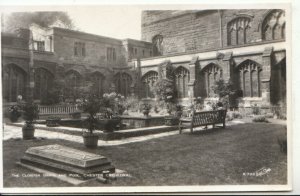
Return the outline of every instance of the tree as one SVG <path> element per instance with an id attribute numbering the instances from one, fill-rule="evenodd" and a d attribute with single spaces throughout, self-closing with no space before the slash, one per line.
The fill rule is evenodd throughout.
<path id="1" fill-rule="evenodd" d="M 213 89 L 214 93 L 218 95 L 219 99 L 219 103 L 220 102 L 226 107 L 230 106 L 230 108 L 233 104 L 233 96 L 235 96 L 237 92 L 236 91 L 232 82 L 231 80 L 227 81 L 227 82 L 222 79 L 221 79 L 217 81 L 216 80 L 215 84 L 212 89 Z"/>
<path id="2" fill-rule="evenodd" d="M 9 32 L 13 32 L 15 30 L 19 28 L 29 28 L 30 25 L 34 23 L 39 25 L 42 27 L 48 27 L 56 23 L 60 23 L 59 27 L 60 26 L 63 26 L 63 28 L 74 29 L 74 25 L 72 20 L 66 12 L 13 12 L 13 13 L 5 15 L 4 13 L 3 17 L 2 26 L 3 31 Z"/>

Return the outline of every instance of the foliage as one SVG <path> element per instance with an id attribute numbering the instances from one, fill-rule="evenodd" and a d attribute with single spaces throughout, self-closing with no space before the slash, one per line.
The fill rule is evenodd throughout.
<path id="1" fill-rule="evenodd" d="M 96 115 L 100 110 L 100 108 L 102 104 L 102 100 L 101 100 L 96 96 L 92 94 L 90 94 L 87 99 L 84 99 L 82 103 L 81 103 L 79 107 L 83 112 L 88 113 L 88 118 L 83 122 L 85 123 L 87 128 L 91 135 L 93 132 L 97 127 L 97 122 Z"/>
<path id="2" fill-rule="evenodd" d="M 219 96 L 219 103 L 220 101 L 223 105 L 223 106 L 227 108 L 228 107 L 231 105 L 230 101 L 232 98 L 232 97 L 236 95 L 236 89 L 235 91 L 234 86 L 231 80 L 230 80 L 227 82 L 226 82 L 222 79 L 221 79 L 217 81 L 216 80 L 215 84 L 212 89 L 213 89 L 214 93 Z"/>
<path id="3" fill-rule="evenodd" d="M 21 115 L 21 109 L 18 105 L 14 105 L 14 106 L 9 107 L 8 112 L 8 116 L 11 122 L 16 122 Z"/>
<path id="4" fill-rule="evenodd" d="M 174 81 L 167 79 L 158 79 L 154 87 L 154 91 L 159 100 L 161 100 L 167 103 L 172 102 L 170 103 L 175 103 L 176 101 L 176 95 L 177 95 L 174 83 Z"/>
<path id="5" fill-rule="evenodd" d="M 38 105 L 32 102 L 26 102 L 26 103 L 22 105 L 23 117 L 27 124 L 32 124 L 34 120 L 38 118 L 39 111 L 38 109 Z"/>
<path id="6" fill-rule="evenodd" d="M 63 27 L 63 28 L 74 29 L 74 25 L 72 20 L 66 12 L 61 12 L 55 11 L 57 12 L 15 12 L 10 14 L 4 15 L 4 19 L 3 26 L 4 31 L 12 32 L 16 29 L 21 28 L 29 28 L 30 25 L 34 23 L 39 25 L 42 27 L 48 27 L 52 25 L 57 22 L 60 22 Z"/>
<path id="7" fill-rule="evenodd" d="M 64 90 L 65 85 L 66 87 L 64 80 L 60 79 L 57 79 L 53 81 L 53 84 L 49 90 L 48 89 L 47 96 L 42 98 L 41 103 L 41 104 L 46 105 L 58 104 L 59 103 L 64 102 L 64 96 L 63 98 Z"/>
<path id="8" fill-rule="evenodd" d="M 265 116 L 259 115 L 260 116 L 255 116 L 252 120 L 252 122 L 268 122 L 268 121 Z"/>
<path id="9" fill-rule="evenodd" d="M 139 110 L 139 99 L 135 96 L 130 96 L 126 98 L 124 102 L 124 107 L 128 110 L 130 109 L 131 111 L 136 112 Z"/>
<path id="10" fill-rule="evenodd" d="M 153 89 L 156 96 L 157 98 L 158 96 L 159 101 L 165 101 L 163 102 L 168 103 L 170 102 L 175 103 L 176 101 L 177 95 L 174 78 L 174 70 L 172 66 L 169 62 L 164 62 L 164 63 L 159 66 L 159 73 L 160 75 L 158 79 L 155 84 L 154 88 Z M 163 75 L 162 65 L 166 63 L 166 74 L 165 79 Z"/>
<path id="11" fill-rule="evenodd" d="M 183 106 L 180 104 L 176 104 L 175 107 L 176 108 L 175 117 L 180 118 L 182 116 L 183 110 Z"/>
<path id="12" fill-rule="evenodd" d="M 234 119 L 241 119 L 242 117 L 242 115 L 237 111 L 228 111 L 226 115 L 226 119 L 229 121 L 233 120 Z"/>
<path id="13" fill-rule="evenodd" d="M 102 104 L 100 109 L 102 113 L 104 113 L 105 118 L 111 119 L 114 116 L 121 115 L 125 110 L 126 109 L 125 104 L 125 97 L 120 94 L 118 94 L 114 92 L 110 93 L 105 93 L 103 96 Z"/>
<path id="14" fill-rule="evenodd" d="M 201 97 L 197 97 L 194 101 L 195 105 L 194 103 L 195 108 L 197 111 L 201 111 L 203 108 L 203 99 Z"/>
<path id="15" fill-rule="evenodd" d="M 252 114 L 257 115 L 261 114 L 260 113 L 260 110 L 258 106 L 256 105 L 258 104 L 255 104 L 251 106 L 252 110 Z"/>
<path id="16" fill-rule="evenodd" d="M 152 106 L 152 105 L 147 103 L 143 103 L 141 106 L 141 109 L 139 110 L 151 110 Z"/>

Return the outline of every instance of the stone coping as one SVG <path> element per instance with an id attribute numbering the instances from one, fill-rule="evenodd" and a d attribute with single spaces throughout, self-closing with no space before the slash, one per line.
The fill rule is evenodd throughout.
<path id="1" fill-rule="evenodd" d="M 65 130 L 79 132 L 83 132 L 83 129 L 81 128 L 77 128 L 61 126 L 55 127 L 47 127 L 46 125 L 42 124 L 35 124 L 35 128 L 40 129 L 47 130 L 51 130 L 56 131 L 63 130 L 61 131 Z M 134 132 L 138 132 L 142 130 L 146 131 L 148 130 L 157 129 L 161 129 L 174 127 L 174 128 L 179 126 L 174 126 L 160 125 L 162 126 L 145 127 L 141 128 L 129 129 L 113 131 L 113 133 L 123 133 Z M 18 122 L 20 123 L 7 123 L 5 124 L 21 127 L 23 127 L 24 123 Z M 100 130 L 95 130 L 95 133 L 107 133 Z"/>
<path id="2" fill-rule="evenodd" d="M 119 117 L 122 119 L 130 119 L 145 120 L 158 119 L 162 119 L 166 116 L 129 116 L 123 115 Z"/>

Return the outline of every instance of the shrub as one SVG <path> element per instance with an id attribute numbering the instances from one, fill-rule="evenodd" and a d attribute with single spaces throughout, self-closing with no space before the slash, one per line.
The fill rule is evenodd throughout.
<path id="1" fill-rule="evenodd" d="M 126 109 L 131 111 L 134 112 L 138 112 L 139 110 L 140 105 L 139 100 L 136 96 L 130 96 L 126 98 L 124 104 L 124 105 Z"/>
<path id="2" fill-rule="evenodd" d="M 241 119 L 242 117 L 242 116 L 239 112 L 235 111 L 230 111 L 228 112 L 227 113 L 226 118 L 228 121 L 232 121 L 234 119 L 238 119 L 236 118 Z"/>
<path id="3" fill-rule="evenodd" d="M 268 121 L 265 116 L 256 116 L 251 120 L 254 122 L 268 122 Z"/>
<path id="4" fill-rule="evenodd" d="M 234 87 L 233 82 L 229 80 L 228 82 L 227 82 L 222 79 L 216 81 L 212 89 L 213 89 L 214 93 L 219 96 L 219 102 L 221 102 L 225 108 L 232 107 L 233 103 L 231 103 L 234 96 L 236 96 L 236 92 L 237 93 Z"/>
<path id="5" fill-rule="evenodd" d="M 8 116 L 11 122 L 17 122 L 18 119 L 21 115 L 21 111 L 19 106 L 15 105 L 16 106 L 11 106 L 8 110 Z"/>
<path id="6" fill-rule="evenodd" d="M 243 119 L 241 118 L 243 118 L 240 112 L 234 111 L 233 114 L 233 118 Z"/>
<path id="7" fill-rule="evenodd" d="M 36 119 L 38 119 L 39 110 L 38 109 L 38 105 L 32 102 L 26 102 L 23 106 L 22 104 L 23 117 L 26 122 L 26 123 L 29 127 L 33 122 Z"/>
<path id="8" fill-rule="evenodd" d="M 258 104 L 253 104 L 255 105 L 251 106 L 252 110 L 252 114 L 257 115 L 261 114 L 260 113 L 260 108 L 256 105 Z"/>

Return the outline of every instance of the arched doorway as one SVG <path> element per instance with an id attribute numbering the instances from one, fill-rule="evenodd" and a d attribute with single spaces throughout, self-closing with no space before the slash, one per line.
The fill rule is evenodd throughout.
<path id="1" fill-rule="evenodd" d="M 142 97 L 147 98 L 154 98 L 155 96 L 153 92 L 153 87 L 154 87 L 156 82 L 158 78 L 158 73 L 155 71 L 148 71 L 142 78 Z"/>
<path id="2" fill-rule="evenodd" d="M 47 70 L 43 68 L 38 68 L 35 70 L 34 79 L 35 83 L 34 92 L 34 99 L 41 100 L 42 104 L 44 102 L 47 102 L 49 91 L 52 87 L 54 79 L 54 77 L 52 73 Z"/>
<path id="3" fill-rule="evenodd" d="M 175 82 L 177 90 L 177 97 L 179 98 L 183 98 L 188 97 L 188 83 L 190 79 L 190 75 L 189 70 L 181 66 L 177 68 L 176 69 L 174 73 L 175 77 Z"/>
<path id="4" fill-rule="evenodd" d="M 261 97 L 261 78 L 260 80 L 262 70 L 261 66 L 257 63 L 251 60 L 246 60 L 239 65 L 237 66 L 237 70 L 239 77 L 239 88 L 242 93 L 240 94 L 244 97 Z"/>
<path id="5" fill-rule="evenodd" d="M 26 91 L 25 89 L 27 80 L 26 77 L 26 72 L 17 65 L 13 64 L 9 64 L 4 67 L 2 74 L 3 80 L 2 78 L 3 84 L 3 99 L 8 102 L 13 102 L 17 101 L 18 94 L 19 95 L 21 95 L 24 99 L 26 95 L 25 96 Z"/>
<path id="6" fill-rule="evenodd" d="M 104 89 L 103 90 L 105 78 L 100 72 L 95 72 L 91 74 L 91 80 L 93 85 L 92 88 L 95 94 L 100 97 L 103 95 Z"/>
<path id="7" fill-rule="evenodd" d="M 118 72 L 114 77 L 114 81 L 116 89 L 116 92 L 126 97 L 128 97 L 130 94 L 130 87 L 132 83 L 132 79 L 130 75 L 128 73 L 122 72 Z"/>
<path id="8" fill-rule="evenodd" d="M 216 81 L 220 80 L 222 78 L 222 74 L 223 72 L 219 65 L 212 63 L 210 63 L 210 64 L 204 67 L 200 72 L 202 80 L 201 81 L 202 88 L 201 89 L 201 96 L 206 97 L 212 97 L 214 96 L 213 87 L 214 86 Z"/>

